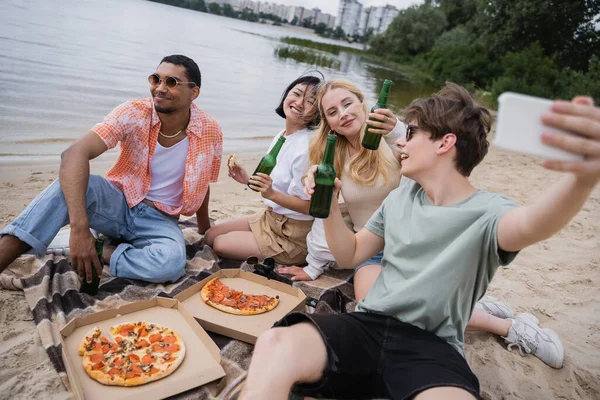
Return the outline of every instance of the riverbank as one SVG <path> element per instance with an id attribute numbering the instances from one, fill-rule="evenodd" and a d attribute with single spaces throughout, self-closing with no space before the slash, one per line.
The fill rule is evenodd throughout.
<path id="1" fill-rule="evenodd" d="M 559 370 L 552 369 L 533 356 L 521 357 L 516 350 L 508 352 L 502 339 L 486 333 L 466 333 L 466 355 L 470 365 L 480 380 L 483 397 L 487 399 L 548 399 L 553 398 L 600 399 L 600 286 L 598 282 L 600 267 L 600 243 L 598 239 L 600 215 L 600 188 L 598 186 L 578 216 L 555 237 L 522 251 L 510 268 L 499 270 L 487 292 L 512 306 L 516 313 L 530 312 L 540 319 L 542 326 L 554 329 L 565 343 L 565 366 Z M 62 385 L 41 344 L 31 313 L 22 293 L 0 289 L 0 399 L 63 399 L 71 396 Z M 481 165 L 475 169 L 472 180 L 475 185 L 486 190 L 503 193 L 520 204 L 528 204 L 557 179 L 558 175 L 543 170 L 536 158 L 493 149 Z M 0 170 L 0 196 L 3 206 L 0 212 L 0 227 L 10 222 L 58 173 L 58 162 L 33 165 L 3 166 Z M 262 207 L 261 197 L 229 178 L 223 162 L 219 182 L 211 186 L 210 217 L 218 221 L 250 214 Z M 238 154 L 239 161 L 250 170 L 257 164 L 260 155 Z M 108 160 L 94 160 L 91 165 L 92 173 L 105 173 L 112 163 Z"/>

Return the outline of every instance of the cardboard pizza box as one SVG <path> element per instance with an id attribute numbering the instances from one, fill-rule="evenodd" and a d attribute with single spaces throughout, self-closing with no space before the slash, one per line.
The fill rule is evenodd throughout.
<path id="1" fill-rule="evenodd" d="M 67 324 L 61 331 L 62 354 L 74 397 L 79 400 L 100 399 L 159 399 L 174 395 L 224 377 L 225 373 L 220 364 L 220 350 L 202 328 L 177 300 L 158 297 L 150 300 L 137 302 L 74 319 Z M 77 350 L 86 333 L 97 326 L 109 340 L 113 340 L 108 329 L 115 324 L 143 321 L 174 329 L 182 338 L 186 348 L 185 358 L 179 367 L 170 375 L 158 380 L 140 386 L 128 387 L 102 385 L 88 376 L 82 365 L 82 357 L 78 355 Z"/>
<path id="2" fill-rule="evenodd" d="M 204 329 L 249 343 L 254 344 L 261 333 L 272 327 L 274 323 L 292 311 L 304 311 L 306 297 L 302 291 L 289 285 L 263 277 L 253 273 L 237 269 L 225 269 L 217 272 L 187 289 L 175 296 L 182 304 L 198 321 Z M 280 303 L 272 310 L 262 314 L 252 315 L 247 316 L 230 314 L 211 307 L 202 300 L 200 293 L 205 284 L 215 277 L 220 278 L 224 284 L 233 289 L 242 291 L 248 294 L 275 296 L 279 296 Z"/>

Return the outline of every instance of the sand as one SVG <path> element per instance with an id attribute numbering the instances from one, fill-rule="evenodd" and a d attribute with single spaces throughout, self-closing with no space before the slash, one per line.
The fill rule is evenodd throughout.
<path id="1" fill-rule="evenodd" d="M 480 380 L 483 396 L 487 399 L 600 399 L 600 244 L 598 232 L 600 228 L 600 187 L 597 187 L 583 209 L 565 229 L 554 237 L 522 251 L 510 268 L 499 270 L 488 291 L 513 307 L 516 312 L 530 312 L 538 317 L 542 326 L 554 329 L 563 340 L 565 348 L 565 366 L 559 370 L 552 369 L 533 356 L 521 357 L 516 350 L 508 352 L 501 338 L 482 332 L 467 334 L 466 351 L 468 361 Z M 0 398 L 23 399 L 61 399 L 71 397 L 61 383 L 42 347 L 31 313 L 22 293 L 0 289 Z M 558 174 L 545 171 L 533 157 L 493 149 L 473 175 L 473 183 L 482 189 L 502 193 L 520 204 L 527 204 L 558 178 Z M 34 165 L 0 165 L 0 196 L 2 203 L 0 214 L 0 227 L 10 222 L 58 173 L 58 161 Z M 261 207 L 261 197 L 229 178 L 223 166 L 220 181 L 211 187 L 210 216 L 217 220 L 250 214 Z M 92 173 L 103 173 L 110 167 L 110 160 L 92 161 Z M 251 169 L 259 159 L 257 155 L 238 155 L 241 163 Z"/>

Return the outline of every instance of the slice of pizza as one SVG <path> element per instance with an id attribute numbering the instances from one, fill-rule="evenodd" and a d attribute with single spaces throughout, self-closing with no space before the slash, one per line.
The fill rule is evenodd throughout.
<path id="1" fill-rule="evenodd" d="M 219 310 L 236 315 L 254 315 L 264 313 L 272 310 L 279 304 L 279 296 L 274 297 L 263 295 L 246 294 L 240 291 L 233 290 L 226 285 L 225 286 L 219 278 L 214 278 L 207 283 L 201 290 L 201 297 L 205 303 Z"/>
<path id="2" fill-rule="evenodd" d="M 133 322 L 112 326 L 109 330 L 115 342 L 110 342 L 97 327 L 88 332 L 79 348 L 79 353 L 83 358 L 83 366 L 89 376 L 101 383 L 108 385 L 131 386 L 137 386 L 163 378 L 174 372 L 182 362 L 185 355 L 185 345 L 179 334 L 172 329 L 144 322 Z"/>
<path id="3" fill-rule="evenodd" d="M 234 154 L 233 154 L 228 157 L 228 159 L 227 164 L 229 169 L 234 169 L 237 164 L 237 156 Z"/>

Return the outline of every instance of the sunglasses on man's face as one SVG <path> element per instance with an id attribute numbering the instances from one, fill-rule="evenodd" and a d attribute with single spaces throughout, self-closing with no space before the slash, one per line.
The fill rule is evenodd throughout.
<path id="1" fill-rule="evenodd" d="M 193 82 L 184 82 L 175 77 L 171 76 L 167 76 L 164 80 L 165 83 L 168 88 L 173 88 L 177 86 L 179 84 L 190 84 L 194 85 L 192 87 L 196 86 L 197 85 Z M 153 86 L 156 86 L 160 84 L 160 83 L 164 81 L 157 75 L 159 74 L 153 73 L 155 74 L 151 74 L 148 78 L 148 82 Z"/>
<path id="2" fill-rule="evenodd" d="M 412 138 L 415 132 L 415 131 L 421 129 L 417 126 L 408 124 L 406 128 L 406 136 L 405 138 L 406 142 L 410 141 Z"/>

